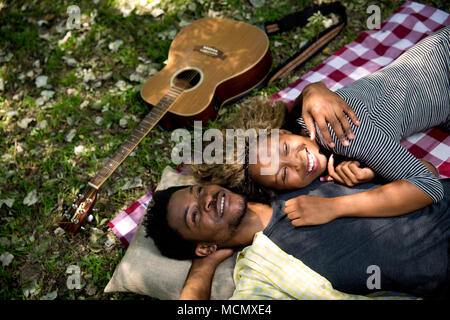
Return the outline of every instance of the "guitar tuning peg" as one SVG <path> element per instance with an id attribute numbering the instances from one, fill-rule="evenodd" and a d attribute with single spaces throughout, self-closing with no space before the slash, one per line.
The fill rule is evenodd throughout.
<path id="1" fill-rule="evenodd" d="M 72 203 L 72 208 L 75 209 L 77 209 L 77 205 L 74 203 L 73 205 Z"/>
<path id="2" fill-rule="evenodd" d="M 89 223 L 93 221 L 94 217 L 91 215 L 90 214 L 87 218 L 87 222 Z"/>
<path id="3" fill-rule="evenodd" d="M 83 197 L 83 195 L 82 194 L 78 194 L 77 198 L 80 199 L 84 198 Z"/>

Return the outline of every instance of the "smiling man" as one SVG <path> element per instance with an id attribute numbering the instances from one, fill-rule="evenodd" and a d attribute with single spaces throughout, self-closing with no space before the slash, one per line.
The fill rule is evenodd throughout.
<path id="1" fill-rule="evenodd" d="M 285 252 L 300 260 L 307 266 L 331 282 L 334 289 L 347 293 L 364 295 L 373 292 L 367 285 L 367 268 L 372 265 L 378 266 L 381 271 L 381 290 L 401 292 L 421 297 L 433 297 L 437 295 L 448 294 L 449 272 L 450 206 L 450 179 L 442 180 L 446 196 L 442 201 L 406 215 L 392 218 L 340 218 L 319 226 L 295 227 L 284 213 L 284 200 L 304 193 L 313 198 L 316 195 L 327 197 L 352 193 L 377 186 L 370 183 L 353 189 L 331 183 L 314 183 L 303 189 L 279 198 L 272 202 L 272 206 L 260 203 L 246 201 L 244 197 L 217 185 L 178 187 L 156 192 L 154 196 L 154 205 L 149 209 L 145 223 L 147 234 L 152 237 L 163 255 L 179 259 L 190 259 L 209 255 L 223 248 L 241 248 L 252 244 L 255 234 L 261 232 Z M 201 281 L 208 281 L 205 276 Z"/>

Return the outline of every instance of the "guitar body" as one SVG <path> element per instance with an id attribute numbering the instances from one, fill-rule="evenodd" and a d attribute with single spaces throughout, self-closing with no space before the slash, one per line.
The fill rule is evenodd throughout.
<path id="1" fill-rule="evenodd" d="M 166 115 L 160 123 L 167 129 L 172 129 L 179 126 L 191 126 L 194 120 L 215 120 L 221 106 L 227 102 L 251 90 L 259 85 L 269 73 L 271 66 L 271 57 L 267 35 L 261 30 L 251 25 L 241 22 L 219 18 L 206 18 L 196 21 L 184 28 L 176 37 L 170 46 L 167 65 L 163 69 L 144 84 L 141 90 L 141 96 L 148 104 L 156 105 L 173 85 L 177 77 L 188 71 L 195 71 L 197 74 L 190 89 L 183 91 L 179 97 L 173 102 Z"/>

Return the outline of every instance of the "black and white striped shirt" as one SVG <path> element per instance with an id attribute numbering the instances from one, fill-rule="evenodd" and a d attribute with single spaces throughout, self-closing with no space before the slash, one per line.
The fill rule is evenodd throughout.
<path id="1" fill-rule="evenodd" d="M 347 103 L 354 110 L 360 121 L 360 126 L 351 125 L 355 136 L 348 147 L 344 147 L 339 141 L 329 125 L 332 137 L 336 146 L 330 150 L 317 128 L 317 142 L 325 149 L 348 158 L 362 161 L 379 175 L 389 181 L 404 180 L 411 182 L 429 195 L 436 202 L 442 199 L 444 194 L 442 185 L 436 177 L 416 158 L 400 145 L 400 140 L 414 133 L 423 131 L 432 127 L 441 126 L 446 130 L 450 130 L 450 54 L 450 27 L 446 27 L 422 40 L 403 54 L 388 66 L 351 84 L 336 91 Z M 307 128 L 301 118 L 297 120 L 305 130 Z"/>

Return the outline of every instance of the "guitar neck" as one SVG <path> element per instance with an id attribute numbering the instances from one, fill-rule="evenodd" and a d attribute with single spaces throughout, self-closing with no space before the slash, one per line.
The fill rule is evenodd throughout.
<path id="1" fill-rule="evenodd" d="M 167 112 L 170 107 L 182 92 L 183 90 L 172 86 L 160 101 L 159 101 L 139 124 L 133 132 L 125 141 L 97 174 L 88 184 L 95 189 L 99 189 L 104 183 L 140 143 L 144 137 L 148 134 Z"/>

